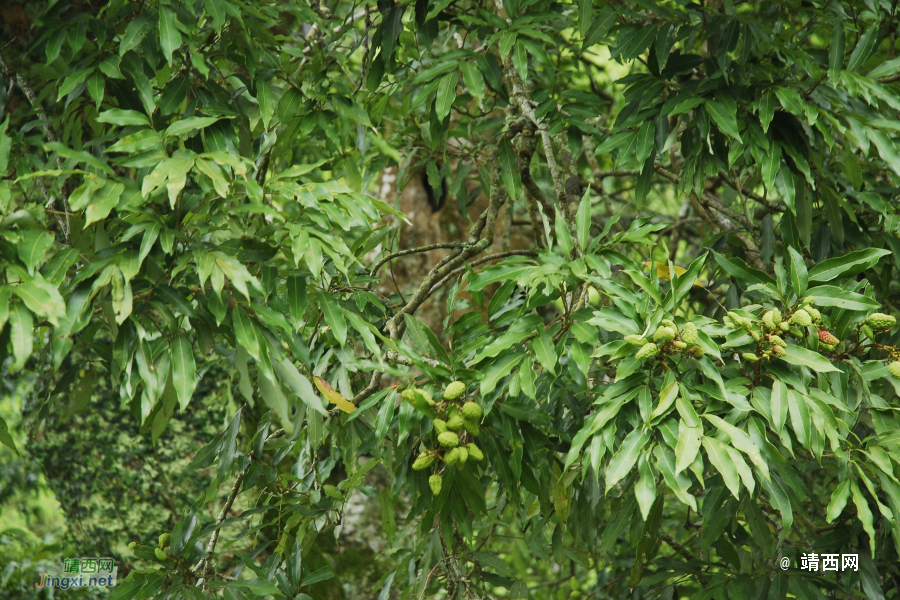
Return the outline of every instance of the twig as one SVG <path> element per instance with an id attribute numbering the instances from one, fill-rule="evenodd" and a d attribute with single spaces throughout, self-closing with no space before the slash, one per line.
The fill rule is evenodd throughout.
<path id="1" fill-rule="evenodd" d="M 460 242 L 450 242 L 446 243 L 438 243 L 430 245 L 412 248 L 392 253 L 388 255 L 376 263 L 370 271 L 370 276 L 375 276 L 379 269 L 386 263 L 394 259 L 411 254 L 432 251 L 430 250 L 449 248 L 458 248 L 464 245 Z"/>
<path id="2" fill-rule="evenodd" d="M 679 554 L 683 558 L 688 561 L 697 561 L 696 557 L 686 548 L 674 539 L 671 535 L 664 531 L 660 530 L 659 535 L 659 539 L 663 540 Z M 704 588 L 708 583 L 704 576 L 698 573 L 695 576 Z"/>

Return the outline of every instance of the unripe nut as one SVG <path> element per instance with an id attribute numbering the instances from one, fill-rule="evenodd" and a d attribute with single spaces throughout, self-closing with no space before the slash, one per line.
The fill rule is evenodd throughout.
<path id="1" fill-rule="evenodd" d="M 466 418 L 474 421 L 478 421 L 483 415 L 483 411 L 481 407 L 475 402 L 469 401 L 464 404 L 461 409 L 462 416 Z"/>
<path id="2" fill-rule="evenodd" d="M 456 433 L 448 431 L 443 433 L 438 436 L 438 441 L 443 447 L 448 448 L 456 448 L 459 444 L 459 439 Z"/>
<path id="3" fill-rule="evenodd" d="M 467 449 L 464 447 L 459 447 L 455 449 L 458 455 L 457 462 L 457 466 L 460 468 L 464 467 L 464 466 L 467 461 L 469 457 Z"/>
<path id="4" fill-rule="evenodd" d="M 443 396 L 445 400 L 454 401 L 462 397 L 465 392 L 466 385 L 458 381 L 454 381 L 447 386 L 445 390 Z"/>
<path id="5" fill-rule="evenodd" d="M 893 316 L 881 313 L 873 313 L 866 318 L 866 324 L 870 326 L 874 330 L 878 330 L 891 328 L 896 324 L 896 320 Z"/>
<path id="6" fill-rule="evenodd" d="M 664 319 L 660 321 L 660 325 L 674 329 L 677 329 L 676 325 L 673 320 L 668 319 Z"/>
<path id="7" fill-rule="evenodd" d="M 468 433 L 474 437 L 480 435 L 480 427 L 478 422 L 468 419 L 463 419 L 463 427 Z"/>
<path id="8" fill-rule="evenodd" d="M 790 324 L 785 321 L 781 321 L 783 322 L 779 323 L 779 328 L 784 332 L 788 332 L 790 329 Z"/>
<path id="9" fill-rule="evenodd" d="M 900 379 L 900 361 L 895 361 L 890 363 L 888 367 L 889 373 L 892 377 L 896 379 Z"/>
<path id="10" fill-rule="evenodd" d="M 769 335 L 769 341 L 774 345 L 782 347 L 786 347 L 787 343 L 780 337 L 776 335 Z"/>
<path id="11" fill-rule="evenodd" d="M 133 541 L 128 544 L 129 549 L 133 550 L 138 547 L 138 543 L 137 541 Z"/>
<path id="12" fill-rule="evenodd" d="M 156 557 L 160 560 L 166 560 L 167 556 L 167 553 L 161 548 L 157 548 L 156 547 L 155 552 Z"/>
<path id="13" fill-rule="evenodd" d="M 426 469 L 433 465 L 437 458 L 435 454 L 427 451 L 423 452 L 417 457 L 412 466 L 413 470 L 417 471 Z"/>
<path id="14" fill-rule="evenodd" d="M 458 432 L 463 426 L 463 417 L 458 413 L 454 413 L 446 422 L 447 429 L 452 432 Z"/>
<path id="15" fill-rule="evenodd" d="M 484 455 L 481 449 L 475 444 L 470 442 L 465 447 L 468 453 L 468 458 L 476 462 L 480 462 L 484 459 Z"/>
<path id="16" fill-rule="evenodd" d="M 691 323 L 686 323 L 684 327 L 683 331 L 681 335 L 681 340 L 689 346 L 695 346 L 699 341 L 699 337 L 697 328 L 695 324 Z"/>
<path id="17" fill-rule="evenodd" d="M 753 363 L 758 362 L 759 358 L 754 354 L 750 353 L 743 353 L 742 356 L 746 361 Z"/>
<path id="18" fill-rule="evenodd" d="M 684 349 L 688 347 L 688 344 L 683 341 L 679 340 L 675 341 L 673 341 L 673 346 L 674 346 L 679 349 Z"/>
<path id="19" fill-rule="evenodd" d="M 829 345 L 835 346 L 840 343 L 839 339 L 831 333 L 825 330 L 818 331 L 818 336 L 821 343 Z"/>
<path id="20" fill-rule="evenodd" d="M 164 548 L 170 545 L 171 537 L 172 537 L 170 533 L 164 533 L 159 536 L 159 547 Z"/>
<path id="21" fill-rule="evenodd" d="M 442 477 L 436 474 L 429 477 L 429 486 L 433 494 L 436 496 L 440 494 L 442 486 Z"/>
<path id="22" fill-rule="evenodd" d="M 647 344 L 649 342 L 645 339 L 637 335 L 631 335 L 626 335 L 624 339 L 627 343 L 636 346 L 641 347 Z"/>
<path id="23" fill-rule="evenodd" d="M 441 419 L 433 419 L 433 427 L 436 433 L 439 435 L 447 431 L 448 431 L 448 426 L 447 422 Z"/>
<path id="24" fill-rule="evenodd" d="M 655 357 L 659 354 L 659 349 L 655 343 L 649 343 L 639 349 L 635 356 L 639 360 L 643 360 Z"/>
<path id="25" fill-rule="evenodd" d="M 809 314 L 804 309 L 800 309 L 795 312 L 790 319 L 789 323 L 801 327 L 809 327 L 812 323 L 812 319 Z"/>
<path id="26" fill-rule="evenodd" d="M 653 336 L 654 342 L 667 342 L 673 340 L 676 334 L 675 329 L 670 327 L 664 326 L 658 327 Z"/>

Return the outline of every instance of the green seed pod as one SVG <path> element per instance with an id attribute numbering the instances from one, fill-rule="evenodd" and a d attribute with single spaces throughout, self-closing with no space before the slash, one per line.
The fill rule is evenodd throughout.
<path id="1" fill-rule="evenodd" d="M 771 330 L 775 329 L 776 325 L 773 318 L 773 311 L 767 311 L 762 318 L 762 322 L 767 330 Z"/>
<path id="2" fill-rule="evenodd" d="M 782 357 L 786 355 L 786 352 L 783 347 L 776 345 L 777 346 L 773 346 L 772 350 L 773 354 L 777 356 Z"/>
<path id="3" fill-rule="evenodd" d="M 436 474 L 429 477 L 429 485 L 432 492 L 435 496 L 439 495 L 441 491 L 442 487 L 442 477 Z"/>
<path id="4" fill-rule="evenodd" d="M 420 454 L 413 463 L 412 468 L 417 471 L 426 469 L 433 465 L 437 458 L 435 454 L 429 451 L 425 451 Z"/>
<path id="5" fill-rule="evenodd" d="M 742 353 L 742 358 L 747 361 L 753 363 L 758 362 L 759 358 L 754 354 L 750 353 Z"/>
<path id="6" fill-rule="evenodd" d="M 788 332 L 790 329 L 790 325 L 787 321 L 783 321 L 779 323 L 779 328 L 784 332 Z"/>
<path id="7" fill-rule="evenodd" d="M 888 365 L 889 374 L 896 379 L 900 379 L 900 361 L 894 361 Z"/>
<path id="8" fill-rule="evenodd" d="M 673 340 L 676 334 L 675 329 L 670 327 L 664 326 L 658 327 L 653 336 L 654 342 L 667 342 Z"/>
<path id="9" fill-rule="evenodd" d="M 769 342 L 775 345 L 782 347 L 786 347 L 787 343 L 780 337 L 776 335 L 769 335 Z"/>
<path id="10" fill-rule="evenodd" d="M 689 322 L 685 324 L 683 331 L 681 335 L 681 340 L 690 346 L 696 345 L 699 341 L 699 337 L 698 330 L 695 324 Z"/>
<path id="11" fill-rule="evenodd" d="M 457 465 L 458 468 L 463 468 L 469 457 L 468 452 L 466 448 L 461 446 L 455 449 L 458 452 Z"/>
<path id="12" fill-rule="evenodd" d="M 448 385 L 444 391 L 443 397 L 447 400 L 454 401 L 462 397 L 465 392 L 466 385 L 461 382 L 455 381 Z"/>
<path id="13" fill-rule="evenodd" d="M 815 308 L 811 306 L 807 306 L 805 309 L 812 319 L 814 323 L 818 323 L 821 319 L 821 315 L 820 311 Z"/>
<path id="14" fill-rule="evenodd" d="M 863 335 L 870 339 L 874 340 L 875 335 L 873 331 L 867 324 L 863 324 L 861 328 Z"/>
<path id="15" fill-rule="evenodd" d="M 481 462 L 484 458 L 482 450 L 475 444 L 470 442 L 465 446 L 468 453 L 468 458 L 476 462 Z"/>
<path id="16" fill-rule="evenodd" d="M 818 335 L 820 342 L 826 344 L 830 345 L 835 346 L 840 343 L 839 339 L 831 333 L 825 330 L 818 331 Z"/>
<path id="17" fill-rule="evenodd" d="M 167 556 L 167 555 L 166 551 L 161 548 L 157 548 L 156 547 L 155 552 L 156 557 L 160 560 L 166 560 Z"/>
<path id="18" fill-rule="evenodd" d="M 412 388 L 407 388 L 401 392 L 401 398 L 405 401 L 414 406 L 415 406 L 415 390 Z"/>
<path id="19" fill-rule="evenodd" d="M 448 430 L 452 432 L 458 432 L 463 426 L 463 417 L 458 413 L 454 413 L 447 421 L 446 425 Z"/>
<path id="20" fill-rule="evenodd" d="M 475 402 L 469 401 L 464 404 L 461 409 L 461 412 L 464 418 L 469 419 L 474 421 L 478 421 L 483 415 L 483 411 L 481 407 Z"/>
<path id="21" fill-rule="evenodd" d="M 799 309 L 794 313 L 789 321 L 790 324 L 796 325 L 800 327 L 809 327 L 812 323 L 812 319 L 809 314 L 803 309 Z"/>
<path id="22" fill-rule="evenodd" d="M 468 419 L 463 419 L 463 427 L 468 433 L 474 437 L 480 435 L 480 427 L 479 422 Z"/>
<path id="23" fill-rule="evenodd" d="M 448 426 L 447 422 L 441 419 L 433 419 L 433 427 L 435 432 L 439 435 L 447 431 L 448 431 Z"/>
<path id="24" fill-rule="evenodd" d="M 691 349 L 691 351 L 692 355 L 696 358 L 700 358 L 704 356 L 705 354 L 705 350 L 700 346 L 696 346 Z"/>
<path id="25" fill-rule="evenodd" d="M 782 321 L 782 315 L 779 309 L 777 307 L 772 309 L 772 317 L 773 323 L 778 324 Z"/>
<path id="26" fill-rule="evenodd" d="M 418 387 L 415 391 L 422 395 L 425 398 L 429 405 L 434 405 L 435 403 L 432 398 L 431 394 L 425 390 Z"/>
<path id="27" fill-rule="evenodd" d="M 649 343 L 644 346 L 640 348 L 637 352 L 635 356 L 638 360 L 643 360 L 655 357 L 659 354 L 659 349 L 655 343 Z"/>
<path id="28" fill-rule="evenodd" d="M 683 341 L 677 340 L 678 341 L 673 341 L 673 345 L 677 348 L 680 349 L 684 349 L 688 347 L 688 344 Z"/>
<path id="29" fill-rule="evenodd" d="M 836 349 L 837 345 L 838 344 L 832 344 L 824 343 L 820 342 L 819 346 L 820 350 L 828 351 L 832 351 Z"/>
<path id="30" fill-rule="evenodd" d="M 750 331 L 750 335 L 752 336 L 754 340 L 758 342 L 760 339 L 760 334 L 755 331 Z"/>
<path id="31" fill-rule="evenodd" d="M 798 328 L 792 325 L 789 329 L 789 333 L 794 336 L 798 338 L 805 338 L 805 335 L 803 331 L 802 331 Z"/>
<path id="32" fill-rule="evenodd" d="M 664 319 L 660 321 L 660 325 L 674 329 L 678 329 L 674 321 L 668 319 Z"/>
<path id="33" fill-rule="evenodd" d="M 443 433 L 438 436 L 438 441 L 443 447 L 448 448 L 456 448 L 459 444 L 459 439 L 457 434 L 451 431 L 448 431 Z"/>
<path id="34" fill-rule="evenodd" d="M 641 337 L 637 335 L 626 335 L 624 339 L 629 344 L 640 347 L 648 343 L 646 339 Z"/>
<path id="35" fill-rule="evenodd" d="M 896 320 L 893 316 L 881 313 L 873 313 L 866 318 L 866 324 L 870 326 L 874 330 L 879 330 L 892 328 L 896 324 Z"/>
<path id="36" fill-rule="evenodd" d="M 814 298 L 812 296 L 809 296 L 805 297 L 801 300 L 800 305 L 805 308 L 806 306 L 811 304 L 814 302 Z"/>
<path id="37" fill-rule="evenodd" d="M 443 458 L 445 462 L 448 466 L 454 466 L 458 461 L 459 455 L 457 451 L 457 447 L 449 450 L 444 454 Z"/>
<path id="38" fill-rule="evenodd" d="M 159 547 L 164 548 L 170 545 L 171 537 L 172 537 L 170 533 L 164 533 L 159 536 Z"/>
<path id="39" fill-rule="evenodd" d="M 132 550 L 133 550 L 138 547 L 138 543 L 137 541 L 133 541 L 128 544 L 128 548 Z"/>

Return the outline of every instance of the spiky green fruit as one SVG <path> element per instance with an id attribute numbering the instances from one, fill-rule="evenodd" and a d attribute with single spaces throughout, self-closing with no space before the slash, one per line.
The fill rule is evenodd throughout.
<path id="1" fill-rule="evenodd" d="M 672 342 L 675 347 L 679 349 L 686 349 L 689 345 L 683 341 L 679 340 L 677 340 Z"/>
<path id="2" fill-rule="evenodd" d="M 128 544 L 128 548 L 132 550 L 136 549 L 138 545 L 138 543 L 137 541 L 133 541 Z"/>
<path id="3" fill-rule="evenodd" d="M 414 388 L 405 388 L 401 393 L 401 398 L 405 401 L 414 406 L 415 406 L 415 392 Z"/>
<path id="4" fill-rule="evenodd" d="M 789 333 L 795 337 L 800 338 L 805 338 L 805 333 L 795 326 L 791 326 L 789 329 Z"/>
<path id="5" fill-rule="evenodd" d="M 426 400 L 428 404 L 433 406 L 435 403 L 430 393 L 427 391 L 421 388 L 416 388 L 416 390 L 415 391 L 422 395 Z"/>
<path id="6" fill-rule="evenodd" d="M 662 326 L 669 327 L 673 329 L 677 329 L 677 327 L 673 320 L 668 319 L 664 319 L 660 321 L 660 325 Z"/>
<path id="7" fill-rule="evenodd" d="M 457 448 L 453 448 L 444 453 L 443 459 L 448 466 L 453 466 L 458 462 L 459 454 L 458 456 Z"/>
<path id="8" fill-rule="evenodd" d="M 458 457 L 456 462 L 457 468 L 463 468 L 469 457 L 468 450 L 464 447 L 460 446 L 460 447 L 454 449 L 458 452 Z"/>
<path id="9" fill-rule="evenodd" d="M 676 334 L 676 330 L 674 328 L 665 326 L 658 327 L 653 336 L 654 342 L 667 342 L 673 340 Z"/>
<path id="10" fill-rule="evenodd" d="M 648 343 L 640 348 L 634 356 L 639 360 L 643 360 L 655 357 L 659 354 L 659 350 L 658 346 L 654 343 Z"/>
<path id="11" fill-rule="evenodd" d="M 463 426 L 463 417 L 456 411 L 447 421 L 447 429 L 452 432 L 458 432 Z"/>
<path id="12" fill-rule="evenodd" d="M 821 319 L 821 314 L 819 310 L 811 306 L 807 306 L 804 310 L 809 314 L 812 319 L 814 323 L 818 323 Z"/>
<path id="13" fill-rule="evenodd" d="M 881 313 L 873 313 L 866 318 L 866 324 L 870 326 L 874 330 L 878 330 L 892 328 L 896 324 L 896 320 L 893 316 Z"/>
<path id="14" fill-rule="evenodd" d="M 824 343 L 820 342 L 819 346 L 820 350 L 828 351 L 832 351 L 836 349 L 837 345 L 838 344 L 832 344 Z"/>
<path id="15" fill-rule="evenodd" d="M 726 317 L 723 317 L 723 324 L 727 327 L 732 328 L 736 328 L 737 326 L 728 316 L 724 316 Z"/>
<path id="16" fill-rule="evenodd" d="M 448 448 L 456 448 L 459 444 L 459 439 L 457 434 L 451 431 L 448 431 L 443 433 L 438 436 L 438 441 L 443 447 Z"/>
<path id="17" fill-rule="evenodd" d="M 480 426 L 478 422 L 470 419 L 463 419 L 463 425 L 464 429 L 471 435 L 474 437 L 480 435 Z"/>
<path id="18" fill-rule="evenodd" d="M 888 365 L 889 374 L 896 379 L 900 379 L 900 361 L 894 361 Z"/>
<path id="19" fill-rule="evenodd" d="M 447 400 L 454 401 L 462 397 L 465 392 L 466 387 L 464 383 L 458 381 L 454 381 L 448 385 L 444 391 L 443 397 Z"/>
<path id="20" fill-rule="evenodd" d="M 767 330 L 771 330 L 775 329 L 776 325 L 774 321 L 773 315 L 773 311 L 768 311 L 763 315 L 761 320 Z"/>
<path id="21" fill-rule="evenodd" d="M 700 358 L 704 356 L 705 354 L 705 350 L 700 346 L 696 346 L 691 349 L 691 354 L 696 358 Z"/>
<path id="22" fill-rule="evenodd" d="M 874 340 L 875 335 L 872 329 L 868 325 L 864 324 L 863 324 L 861 328 L 862 333 L 867 337 Z"/>
<path id="23" fill-rule="evenodd" d="M 792 316 L 789 321 L 790 324 L 796 325 L 800 327 L 809 327 L 812 323 L 812 319 L 808 312 L 803 309 L 798 309 Z"/>
<path id="24" fill-rule="evenodd" d="M 632 345 L 640 347 L 646 345 L 649 341 L 637 335 L 626 335 L 624 339 L 628 343 Z"/>
<path id="25" fill-rule="evenodd" d="M 689 322 L 685 324 L 683 331 L 681 335 L 681 340 L 689 346 L 695 346 L 699 341 L 699 337 L 698 330 L 695 324 Z"/>
<path id="26" fill-rule="evenodd" d="M 777 325 L 778 324 L 782 321 L 782 315 L 780 310 L 776 307 L 772 309 L 772 318 L 773 322 Z"/>
<path id="27" fill-rule="evenodd" d="M 840 343 L 839 339 L 831 333 L 825 330 L 818 331 L 818 335 L 820 343 L 826 344 L 830 345 L 835 346 Z"/>
<path id="28" fill-rule="evenodd" d="M 442 476 L 435 474 L 429 477 L 429 486 L 434 496 L 436 496 L 440 494 L 442 487 Z"/>
<path id="29" fill-rule="evenodd" d="M 779 323 L 779 328 L 784 332 L 788 332 L 790 329 L 790 325 L 787 321 L 783 321 Z"/>
<path id="30" fill-rule="evenodd" d="M 777 346 L 773 346 L 772 350 L 773 354 L 777 356 L 782 357 L 786 355 L 786 352 L 783 347 L 776 345 Z"/>
<path id="31" fill-rule="evenodd" d="M 751 353 L 743 353 L 742 355 L 743 359 L 749 362 L 753 363 L 758 362 L 759 359 L 755 354 Z"/>
<path id="32" fill-rule="evenodd" d="M 465 446 L 468 453 L 468 458 L 476 462 L 480 462 L 484 459 L 484 455 L 481 449 L 475 444 L 470 442 Z"/>
<path id="33" fill-rule="evenodd" d="M 752 336 L 754 340 L 758 342 L 760 339 L 760 335 L 758 332 L 754 331 L 750 331 L 750 335 Z"/>
<path id="34" fill-rule="evenodd" d="M 167 555 L 166 551 L 161 548 L 157 548 L 156 547 L 155 552 L 156 557 L 160 560 L 166 560 L 167 556 Z"/>
<path id="35" fill-rule="evenodd" d="M 469 419 L 474 421 L 478 421 L 483 415 L 483 411 L 481 407 L 475 402 L 469 401 L 464 404 L 461 409 L 461 412 L 464 418 Z"/>
<path id="36" fill-rule="evenodd" d="M 448 431 L 448 426 L 447 422 L 442 419 L 437 419 L 437 418 L 433 420 L 433 427 L 436 433 L 439 435 L 447 431 Z"/>
<path id="37" fill-rule="evenodd" d="M 162 533 L 158 539 L 160 548 L 164 548 L 170 545 L 172 535 L 169 533 Z"/>
<path id="38" fill-rule="evenodd" d="M 786 347 L 787 343 L 780 337 L 776 335 L 770 335 L 769 337 L 769 341 L 774 345 L 776 345 L 782 347 Z"/>
<path id="39" fill-rule="evenodd" d="M 426 469 L 433 465 L 437 458 L 435 454 L 431 452 L 425 451 L 420 454 L 413 463 L 412 468 L 417 471 Z"/>

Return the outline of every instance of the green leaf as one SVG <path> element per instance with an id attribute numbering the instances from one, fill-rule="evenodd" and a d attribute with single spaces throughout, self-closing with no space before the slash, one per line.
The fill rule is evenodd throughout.
<path id="1" fill-rule="evenodd" d="M 143 12 L 129 22 L 121 39 L 118 51 L 120 57 L 130 50 L 137 47 L 143 39 L 153 28 L 153 20 L 157 13 L 156 9 L 151 9 Z"/>
<path id="2" fill-rule="evenodd" d="M 345 346 L 347 339 L 347 326 L 342 309 L 338 303 L 329 295 L 319 292 L 317 295 L 319 306 L 323 312 L 325 320 L 331 329 L 340 345 Z"/>
<path id="3" fill-rule="evenodd" d="M 697 508 L 696 499 L 689 493 L 690 481 L 684 473 L 675 474 L 674 468 L 675 462 L 672 450 L 659 443 L 654 449 L 657 460 L 656 464 L 658 469 L 662 473 L 667 485 L 675 494 L 680 501 L 689 506 L 696 512 Z"/>
<path id="4" fill-rule="evenodd" d="M 273 367 L 280 381 L 298 397 L 303 403 L 323 416 L 327 416 L 327 412 L 309 380 L 303 375 L 299 371 L 296 367 L 289 359 L 286 358 L 280 361 L 273 361 Z"/>
<path id="5" fill-rule="evenodd" d="M 702 426 L 693 427 L 688 425 L 685 420 L 679 421 L 679 434 L 675 449 L 675 457 L 676 461 L 674 471 L 676 475 L 688 467 L 695 461 L 700 447 L 703 436 L 703 430 Z"/>
<path id="6" fill-rule="evenodd" d="M 643 448 L 650 439 L 650 433 L 635 429 L 623 440 L 617 452 L 610 461 L 606 475 L 606 493 L 617 483 L 629 473 L 634 466 Z"/>
<path id="7" fill-rule="evenodd" d="M 166 130 L 163 137 L 179 136 L 183 136 L 195 130 L 205 128 L 220 120 L 221 117 L 190 117 L 176 122 L 169 126 Z"/>
<path id="8" fill-rule="evenodd" d="M 172 340 L 171 347 L 172 382 L 178 399 L 180 410 L 184 411 L 187 407 L 197 386 L 196 371 L 196 365 L 191 344 L 187 337 L 182 334 L 177 336 Z"/>
<path id="9" fill-rule="evenodd" d="M 469 91 L 476 99 L 481 106 L 485 95 L 485 83 L 481 72 L 476 65 L 468 61 L 463 61 L 460 65 L 466 87 Z"/>
<path id="10" fill-rule="evenodd" d="M 593 13 L 593 5 L 592 0 L 579 0 L 577 18 L 580 34 L 584 37 L 591 28 Z"/>
<path id="11" fill-rule="evenodd" d="M 855 71 L 859 69 L 870 55 L 876 46 L 879 38 L 880 22 L 876 19 L 866 31 L 862 34 L 857 42 L 856 46 L 849 59 L 847 71 Z"/>
<path id="12" fill-rule="evenodd" d="M 722 477 L 726 485 L 736 499 L 740 499 L 740 479 L 738 475 L 737 469 L 726 446 L 721 442 L 714 438 L 704 437 L 702 443 L 705 450 L 710 461 Z"/>
<path id="13" fill-rule="evenodd" d="M 220 32 L 225 22 L 226 18 L 225 12 L 221 0 L 204 0 L 204 7 L 206 11 L 212 19 L 213 28 L 218 32 Z"/>
<path id="14" fill-rule="evenodd" d="M 498 144 L 498 158 L 500 162 L 501 177 L 508 195 L 512 201 L 517 201 L 521 194 L 521 178 L 517 156 L 514 151 L 510 142 L 504 139 Z"/>
<path id="15" fill-rule="evenodd" d="M 764 272 L 747 266 L 745 262 L 738 258 L 733 258 L 729 259 L 716 252 L 713 249 L 712 254 L 717 263 L 730 275 L 743 282 L 753 284 L 757 283 L 775 285 L 775 280 Z"/>
<path id="16" fill-rule="evenodd" d="M 57 103 L 85 80 L 94 69 L 93 68 L 82 69 L 74 72 L 67 76 L 58 89 Z"/>
<path id="17" fill-rule="evenodd" d="M 638 470 L 640 478 L 635 485 L 635 496 L 638 502 L 643 519 L 647 520 L 649 514 L 654 503 L 657 499 L 657 487 L 652 466 L 648 459 L 649 452 L 644 452 L 641 456 L 638 462 Z"/>
<path id="18" fill-rule="evenodd" d="M 647 121 L 639 128 L 636 144 L 636 158 L 642 165 L 641 171 L 643 171 L 643 165 L 654 149 L 654 141 L 656 130 L 654 121 Z"/>
<path id="19" fill-rule="evenodd" d="M 732 425 L 723 419 L 714 415 L 708 414 L 704 414 L 703 416 L 721 430 L 728 434 L 731 439 L 731 445 L 747 455 L 758 469 L 763 479 L 769 479 L 768 463 L 763 459 L 759 448 L 746 432 Z"/>
<path id="20" fill-rule="evenodd" d="M 850 310 L 860 311 L 876 309 L 880 308 L 880 303 L 868 297 L 858 293 L 845 290 L 836 286 L 825 285 L 823 286 L 818 286 L 807 291 L 806 296 L 814 298 L 814 304 L 818 306 L 832 306 Z"/>
<path id="21" fill-rule="evenodd" d="M 882 257 L 890 254 L 889 250 L 878 248 L 865 248 L 867 249 L 851 252 L 842 256 L 825 260 L 812 267 L 808 272 L 810 282 L 824 282 L 843 277 L 853 277 L 877 264 Z"/>
<path id="22" fill-rule="evenodd" d="M 13 350 L 14 362 L 11 370 L 16 371 L 22 368 L 32 353 L 33 347 L 33 322 L 32 313 L 20 302 L 12 302 L 9 309 L 8 321 L 10 328 L 10 338 Z"/>
<path id="23" fill-rule="evenodd" d="M 136 125 L 141 125 L 150 126 L 149 119 L 143 114 L 133 110 L 112 109 L 100 113 L 97 117 L 98 123 L 106 123 L 119 126 Z"/>
<path id="24" fill-rule="evenodd" d="M 590 232 L 591 222 L 591 213 L 590 188 L 585 192 L 580 202 L 578 211 L 576 217 L 576 227 L 578 242 L 583 251 L 587 250 Z"/>
<path id="25" fill-rule="evenodd" d="M 257 577 L 249 580 L 236 580 L 232 585 L 245 589 L 255 596 L 260 597 L 268 595 L 275 595 L 283 598 L 283 595 L 276 585 L 261 577 Z"/>
<path id="26" fill-rule="evenodd" d="M 107 180 L 102 188 L 93 193 L 93 197 L 86 208 L 85 215 L 85 223 L 84 228 L 87 228 L 91 223 L 105 219 L 108 216 L 112 209 L 116 207 L 125 188 L 124 184 Z"/>
<path id="27" fill-rule="evenodd" d="M 857 509 L 857 517 L 862 523 L 864 529 L 869 537 L 871 554 L 875 556 L 876 538 L 873 516 L 869 508 L 868 503 L 857 484 L 853 479 L 850 483 L 854 503 Z"/>
<path id="28" fill-rule="evenodd" d="M 323 567 L 305 576 L 300 585 L 302 587 L 310 585 L 333 578 L 334 574 L 329 567 Z"/>
<path id="29" fill-rule="evenodd" d="M 159 19 L 159 26 L 160 46 L 167 62 L 170 66 L 173 64 L 172 60 L 173 52 L 181 46 L 182 42 L 181 35 L 176 26 L 176 17 L 174 12 L 166 6 L 160 6 Z"/>
<path id="30" fill-rule="evenodd" d="M 786 420 L 788 409 L 787 389 L 784 383 L 780 379 L 775 379 L 773 385 L 770 400 L 770 405 L 773 422 L 773 429 L 778 435 L 782 435 L 783 426 Z"/>
<path id="31" fill-rule="evenodd" d="M 831 83 L 835 86 L 839 85 L 844 60 L 845 50 L 845 30 L 843 20 L 839 18 L 832 23 L 833 29 L 829 49 L 828 76 Z"/>
<path id="32" fill-rule="evenodd" d="M 274 95 L 268 82 L 260 80 L 257 83 L 257 99 L 260 109 L 260 115 L 267 130 L 274 114 Z"/>
<path id="33" fill-rule="evenodd" d="M 775 89 L 775 93 L 784 109 L 789 112 L 799 117 L 805 116 L 803 107 L 804 103 L 798 92 L 790 88 L 778 87 Z"/>
<path id="34" fill-rule="evenodd" d="M 597 19 L 593 19 L 590 27 L 584 37 L 584 41 L 582 44 L 582 51 L 586 50 L 602 40 L 606 35 L 610 29 L 617 21 L 619 15 L 613 10 L 607 9 L 602 11 Z"/>
<path id="35" fill-rule="evenodd" d="M 555 348 L 553 344 L 551 335 L 545 332 L 540 336 L 533 339 L 532 344 L 535 356 L 544 368 L 551 373 L 555 375 L 555 369 L 558 358 Z"/>
<path id="36" fill-rule="evenodd" d="M 534 263 L 503 263 L 494 267 L 479 272 L 469 283 L 468 290 L 475 292 L 482 290 L 487 286 L 496 283 L 506 281 L 516 281 L 521 277 L 528 274 L 535 269 Z"/>
<path id="37" fill-rule="evenodd" d="M 504 353 L 495 361 L 491 365 L 484 374 L 480 384 L 480 391 L 482 395 L 488 394 L 494 390 L 501 379 L 508 375 L 512 370 L 526 355 L 522 353 Z"/>
<path id="38" fill-rule="evenodd" d="M 246 349 L 251 356 L 258 361 L 260 360 L 260 348 L 255 329 L 252 322 L 242 306 L 237 305 L 232 312 L 232 318 L 235 334 L 235 339 L 240 346 Z"/>
<path id="39" fill-rule="evenodd" d="M 759 102 L 759 116 L 763 131 L 767 133 L 770 124 L 774 116 L 775 97 L 772 91 L 766 91 L 762 96 Z"/>
<path id="40" fill-rule="evenodd" d="M 528 71 L 528 62 L 526 46 L 521 39 L 517 39 L 515 46 L 515 51 L 512 57 L 512 61 L 515 69 L 521 78 L 523 82 L 527 81 Z"/>
<path id="41" fill-rule="evenodd" d="M 867 77 L 874 79 L 890 76 L 896 74 L 900 69 L 900 58 L 896 58 L 886 61 L 868 73 Z"/>
<path id="42" fill-rule="evenodd" d="M 725 101 L 724 100 L 720 103 L 713 100 L 708 100 L 704 106 L 716 124 L 722 132 L 740 142 L 742 142 L 738 128 L 736 117 L 736 106 L 733 100 Z"/>
<path id="43" fill-rule="evenodd" d="M 59 325 L 59 318 L 66 315 L 65 303 L 56 286 L 48 283 L 38 271 L 30 275 L 26 271 L 15 265 L 8 265 L 8 271 L 14 273 L 20 278 L 20 283 L 13 287 L 13 293 L 22 300 L 31 312 L 43 317 L 53 325 Z"/>
<path id="44" fill-rule="evenodd" d="M 866 128 L 869 140 L 875 144 L 881 157 L 896 174 L 900 175 L 900 156 L 894 143 L 883 131 L 872 128 Z"/>
<path id="45" fill-rule="evenodd" d="M 850 481 L 845 479 L 838 484 L 832 493 L 830 502 L 827 508 L 826 522 L 831 523 L 840 516 L 850 496 L 851 491 L 850 486 Z"/>
<path id="46" fill-rule="evenodd" d="M 53 244 L 54 240 L 54 236 L 50 233 L 41 229 L 28 229 L 22 233 L 16 246 L 16 252 L 19 258 L 26 266 L 29 273 L 33 273 L 36 266 L 43 261 L 44 257 Z"/>
<path id="47" fill-rule="evenodd" d="M 439 120 L 442 121 L 447 117 L 456 98 L 456 89 L 459 75 L 455 71 L 444 76 L 440 81 L 438 85 L 435 101 L 435 112 Z"/>
<path id="48" fill-rule="evenodd" d="M 801 299 L 804 295 L 808 286 L 808 275 L 805 263 L 803 257 L 791 245 L 788 249 L 791 260 L 790 267 L 790 273 L 791 281 L 795 294 Z"/>
<path id="49" fill-rule="evenodd" d="M 645 567 L 648 563 L 651 553 L 656 545 L 662 519 L 665 500 L 665 495 L 659 495 L 654 502 L 650 510 L 648 515 L 645 515 L 645 521 L 640 540 L 636 552 L 635 561 L 630 574 L 630 585 L 632 589 L 640 582 Z"/>
<path id="50" fill-rule="evenodd" d="M 16 455 L 19 456 L 19 454 L 13 439 L 9 433 L 8 427 L 6 421 L 0 416 L 0 442 L 4 445 L 13 450 Z"/>
<path id="51" fill-rule="evenodd" d="M 674 380 L 670 383 L 659 392 L 659 402 L 657 406 L 650 415 L 650 420 L 652 421 L 666 413 L 675 401 L 679 393 L 679 384 Z"/>

